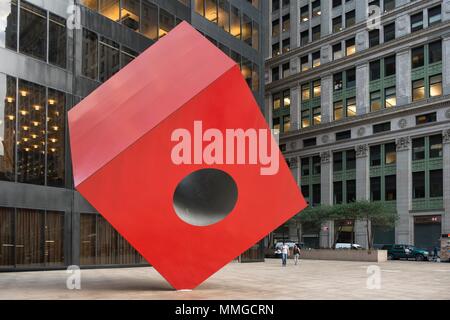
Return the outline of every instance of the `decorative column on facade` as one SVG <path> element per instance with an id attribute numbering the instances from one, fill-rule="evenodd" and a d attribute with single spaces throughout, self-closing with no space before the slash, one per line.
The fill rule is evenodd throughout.
<path id="1" fill-rule="evenodd" d="M 300 185 L 300 173 L 299 158 L 297 157 L 290 157 L 292 158 L 288 158 L 289 167 L 291 171 L 291 173 L 295 180 L 298 186 Z"/>
<path id="2" fill-rule="evenodd" d="M 356 1 L 355 4 L 355 15 L 356 23 L 362 22 L 363 21 L 367 19 L 368 13 L 368 5 L 367 1 Z"/>
<path id="3" fill-rule="evenodd" d="M 450 20 L 450 0 L 444 0 L 442 6 L 442 20 L 443 22 L 448 21 Z"/>
<path id="4" fill-rule="evenodd" d="M 291 48 L 296 48 L 300 46 L 300 33 L 298 32 L 300 24 L 300 20 L 299 11 L 300 13 L 299 5 L 299 1 L 290 1 L 290 33 L 290 42 Z"/>
<path id="5" fill-rule="evenodd" d="M 333 192 L 332 188 L 333 184 L 332 155 L 331 151 L 325 151 L 320 154 L 321 160 L 321 205 L 333 205 Z M 334 229 L 334 221 L 328 221 L 322 225 L 320 233 L 320 247 L 324 248 L 328 248 L 332 246 L 333 241 Z"/>
<path id="6" fill-rule="evenodd" d="M 405 105 L 411 102 L 412 98 L 412 82 L 411 71 L 411 54 L 410 49 L 409 49 L 398 52 L 397 51 L 396 60 L 397 75 L 396 79 L 397 101 L 398 106 Z"/>
<path id="7" fill-rule="evenodd" d="M 369 146 L 365 144 L 355 146 L 356 156 L 356 198 L 358 201 L 365 200 L 370 200 L 370 191 L 369 152 Z M 355 239 L 357 243 L 367 248 L 367 232 L 366 223 L 362 221 L 356 221 L 355 226 Z"/>
<path id="8" fill-rule="evenodd" d="M 410 33 L 411 32 L 410 17 L 408 13 L 405 13 L 397 18 L 396 21 L 396 31 L 395 33 L 397 38 L 404 36 Z"/>
<path id="9" fill-rule="evenodd" d="M 332 10 L 332 1 L 322 1 L 321 4 L 321 37 L 327 36 L 327 35 L 331 34 L 331 23 L 332 18 L 331 16 L 333 11 Z M 300 1 L 295 1 L 298 2 Z"/>
<path id="10" fill-rule="evenodd" d="M 301 87 L 297 86 L 293 88 L 291 88 L 290 95 L 291 102 L 290 103 L 290 124 L 291 128 L 290 129 L 291 131 L 300 129 L 299 128 L 300 120 L 301 104 L 300 99 L 300 88 Z"/>
<path id="11" fill-rule="evenodd" d="M 450 174 L 450 129 L 446 129 L 443 133 L 443 173 L 444 181 L 443 179 L 444 192 L 443 196 L 444 200 L 444 208 L 445 212 L 442 218 L 442 230 L 444 234 L 450 234 Z"/>
<path id="12" fill-rule="evenodd" d="M 357 92 L 356 101 L 357 105 L 356 106 L 357 115 L 361 115 L 365 114 L 369 112 L 369 94 L 370 96 L 369 87 L 369 63 L 365 63 L 363 64 L 357 65 L 356 70 L 356 87 L 359 89 L 355 91 Z"/>
<path id="13" fill-rule="evenodd" d="M 443 56 L 442 64 L 443 86 L 443 91 L 444 95 L 449 95 L 450 93 L 450 33 L 443 38 L 442 43 L 443 48 L 443 53 L 442 58 Z M 449 11 L 450 9 L 450 0 L 448 1 L 449 5 Z"/>
<path id="14" fill-rule="evenodd" d="M 369 38 L 368 31 L 364 29 L 365 30 L 358 31 L 356 35 L 355 45 L 356 47 L 356 52 L 360 52 L 365 50 L 368 49 L 369 45 Z"/>
<path id="15" fill-rule="evenodd" d="M 333 115 L 333 75 L 328 75 L 321 78 L 321 119 L 322 123 L 327 123 L 332 121 Z"/>
<path id="16" fill-rule="evenodd" d="M 410 214 L 412 199 L 412 175 L 411 146 L 411 137 L 402 137 L 396 140 L 397 150 L 397 172 L 396 177 L 397 183 L 396 187 L 397 191 L 397 212 L 399 216 L 399 220 L 397 222 L 395 230 L 395 235 L 396 243 L 407 244 L 413 244 L 413 222 Z"/>

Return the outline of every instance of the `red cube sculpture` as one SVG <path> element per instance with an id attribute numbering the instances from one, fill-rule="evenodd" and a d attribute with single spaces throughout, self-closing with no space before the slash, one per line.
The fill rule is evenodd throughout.
<path id="1" fill-rule="evenodd" d="M 255 100 L 237 65 L 187 23 L 181 24 L 69 111 L 69 126 L 75 187 L 134 248 L 176 289 L 192 289 L 304 208 L 306 204 L 291 173 L 276 144 Z M 279 163 L 276 170 L 269 170 L 268 154 Z M 245 143 L 239 149 L 239 132 Z M 182 135 L 191 132 L 192 137 Z"/>

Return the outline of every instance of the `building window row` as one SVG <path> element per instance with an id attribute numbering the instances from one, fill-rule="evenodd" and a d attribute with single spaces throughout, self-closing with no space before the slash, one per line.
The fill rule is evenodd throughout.
<path id="1" fill-rule="evenodd" d="M 62 68 L 66 68 L 67 37 L 66 23 L 65 19 L 31 4 L 25 1 L 21 1 L 19 7 L 16 0 L 9 0 L 1 8 L 6 11 L 0 14 L 0 47 L 7 48 L 46 62 Z"/>
<path id="2" fill-rule="evenodd" d="M 65 124 L 66 94 L 62 92 L 23 80 L 0 74 L 0 113 L 2 117 L 0 121 L 0 180 L 58 187 L 64 187 L 65 183 Z"/>
<path id="3" fill-rule="evenodd" d="M 222 29 L 236 38 L 241 40 L 250 46 L 259 51 L 259 41 L 260 27 L 258 23 L 254 21 L 240 9 L 230 4 L 228 0 L 195 0 L 195 12 L 201 15 L 210 21 L 218 25 Z"/>

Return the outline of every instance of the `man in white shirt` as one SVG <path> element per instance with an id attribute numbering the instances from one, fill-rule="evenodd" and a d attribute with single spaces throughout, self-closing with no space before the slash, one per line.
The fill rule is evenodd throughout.
<path id="1" fill-rule="evenodd" d="M 289 247 L 285 242 L 281 248 L 282 260 L 282 266 L 286 266 L 287 262 L 287 260 L 289 253 Z"/>

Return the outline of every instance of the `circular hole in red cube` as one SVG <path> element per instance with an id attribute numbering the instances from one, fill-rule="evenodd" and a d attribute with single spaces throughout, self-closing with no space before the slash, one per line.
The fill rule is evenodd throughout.
<path id="1" fill-rule="evenodd" d="M 208 226 L 223 220 L 234 208 L 237 201 L 238 193 L 237 185 L 232 177 L 224 171 L 216 169 L 202 169 L 191 173 L 181 180 L 176 189 L 173 198 L 173 206 L 178 217 L 187 223 L 196 226 Z"/>

